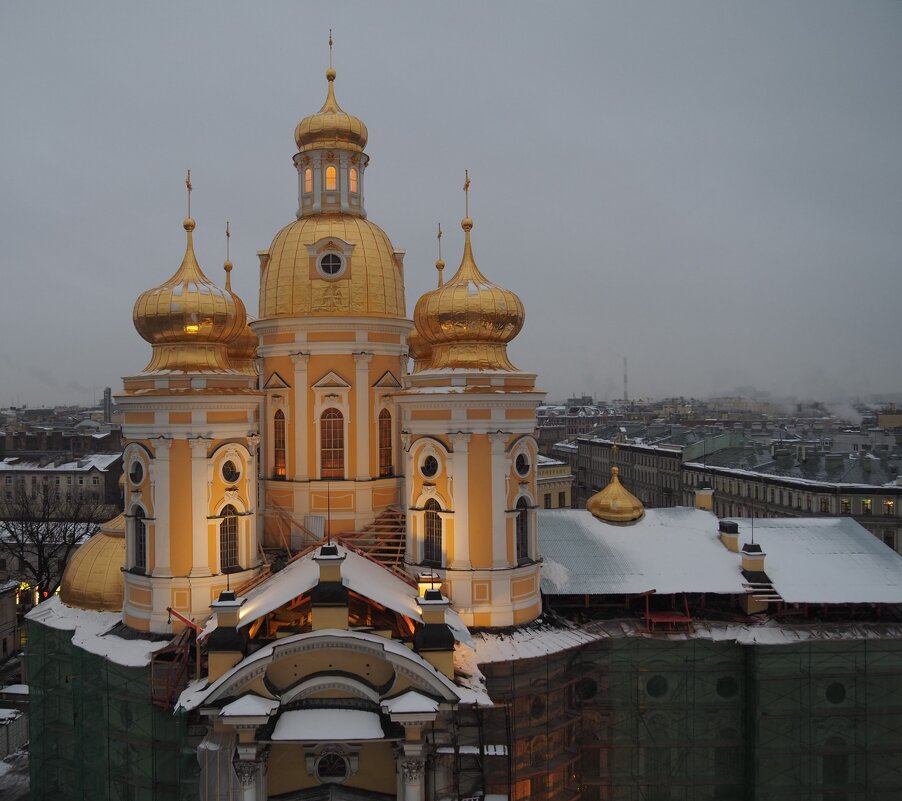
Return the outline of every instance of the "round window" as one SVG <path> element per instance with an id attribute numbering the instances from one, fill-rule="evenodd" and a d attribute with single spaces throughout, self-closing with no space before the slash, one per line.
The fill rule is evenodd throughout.
<path id="1" fill-rule="evenodd" d="M 515 464 L 516 470 L 519 475 L 524 476 L 528 474 L 530 467 L 530 463 L 528 458 L 525 454 L 521 453 L 516 456 Z"/>
<path id="2" fill-rule="evenodd" d="M 140 484 L 144 476 L 144 471 L 142 463 L 138 460 L 135 460 L 130 467 L 129 478 L 132 484 L 136 485 Z"/>
<path id="3" fill-rule="evenodd" d="M 222 474 L 225 481 L 229 483 L 236 483 L 240 477 L 240 471 L 236 465 L 232 460 L 227 460 L 222 467 Z"/>
<path id="4" fill-rule="evenodd" d="M 328 277 L 335 277 L 339 275 L 343 268 L 343 259 L 338 255 L 333 253 L 329 253 L 321 257 L 319 263 L 320 269 L 323 274 Z"/>
<path id="5" fill-rule="evenodd" d="M 725 676 L 717 680 L 716 687 L 716 691 L 719 696 L 723 698 L 732 698 L 738 693 L 738 682 L 735 677 L 729 676 Z"/>
<path id="6" fill-rule="evenodd" d="M 438 461 L 434 455 L 428 455 L 423 461 L 421 468 L 422 474 L 427 478 L 432 478 L 438 473 L 439 467 Z"/>
<path id="7" fill-rule="evenodd" d="M 323 782 L 336 782 L 343 781 L 348 775 L 348 762 L 345 756 L 341 753 L 333 751 L 327 751 L 320 756 L 316 763 L 316 774 L 318 779 Z"/>
<path id="8" fill-rule="evenodd" d="M 649 679 L 646 685 L 646 690 L 648 695 L 654 698 L 659 698 L 665 696 L 668 690 L 668 683 L 665 677 L 660 675 L 656 675 Z"/>
<path id="9" fill-rule="evenodd" d="M 827 701 L 833 704 L 840 704 L 845 700 L 846 692 L 844 685 L 838 682 L 833 682 L 826 687 L 825 694 Z"/>

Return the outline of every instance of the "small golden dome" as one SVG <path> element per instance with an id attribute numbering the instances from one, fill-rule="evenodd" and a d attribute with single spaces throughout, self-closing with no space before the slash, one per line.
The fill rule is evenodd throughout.
<path id="1" fill-rule="evenodd" d="M 417 330 L 413 330 L 408 335 L 407 339 L 409 355 L 414 361 L 412 372 L 416 373 L 429 368 L 432 352 L 432 347 L 422 336 Z"/>
<path id="2" fill-rule="evenodd" d="M 516 367 L 508 359 L 506 346 L 521 330 L 525 317 L 524 305 L 516 294 L 492 283 L 481 273 L 474 260 L 471 241 L 472 219 L 465 216 L 461 224 L 465 234 L 465 243 L 462 261 L 457 273 L 439 288 L 423 295 L 416 304 L 414 318 L 417 329 L 432 348 L 431 368 L 462 368 L 516 371 Z"/>
<path id="3" fill-rule="evenodd" d="M 257 375 L 255 361 L 256 351 L 258 343 L 258 336 L 250 329 L 249 324 L 252 320 L 246 313 L 245 305 L 239 296 L 232 291 L 231 284 L 231 272 L 233 268 L 232 262 L 227 258 L 224 264 L 224 270 L 226 274 L 226 290 L 232 293 L 236 303 L 245 315 L 246 322 L 242 331 L 229 343 L 227 352 L 229 361 L 233 369 L 248 375 Z"/>
<path id="4" fill-rule="evenodd" d="M 627 523 L 639 520 L 644 514 L 644 505 L 622 485 L 619 479 L 619 468 L 615 465 L 612 469 L 612 477 L 608 485 L 590 498 L 587 503 L 586 508 L 597 518 L 603 521 L 613 523 Z"/>
<path id="5" fill-rule="evenodd" d="M 261 319 L 301 316 L 362 316 L 406 318 L 403 276 L 391 242 L 383 230 L 369 220 L 357 216 L 331 213 L 304 217 L 288 225 L 276 234 L 261 275 L 259 315 Z M 309 246 L 333 237 L 354 246 L 345 273 L 337 280 L 325 279 L 316 268 L 317 254 L 311 255 Z"/>
<path id="6" fill-rule="evenodd" d="M 231 291 L 219 288 L 204 275 L 197 261 L 193 247 L 194 220 L 189 217 L 182 223 L 187 235 L 186 253 L 177 272 L 160 286 L 146 291 L 140 295 L 134 306 L 133 319 L 138 333 L 153 346 L 153 355 L 144 372 L 169 371 L 229 371 L 227 344 L 237 337 L 246 325 L 246 313 L 243 303 Z"/>
<path id="7" fill-rule="evenodd" d="M 326 101 L 317 113 L 306 117 L 296 126 L 295 139 L 299 153 L 321 148 L 334 147 L 362 152 L 366 146 L 368 134 L 365 124 L 357 117 L 344 112 L 336 101 L 334 89 L 335 70 L 331 68 L 326 72 L 328 88 Z"/>
<path id="8" fill-rule="evenodd" d="M 63 603 L 78 608 L 105 611 L 118 611 L 122 609 L 124 586 L 122 571 L 125 561 L 125 517 L 122 513 L 114 519 L 103 524 L 97 533 L 76 550 L 66 566 L 61 582 L 60 597 Z"/>

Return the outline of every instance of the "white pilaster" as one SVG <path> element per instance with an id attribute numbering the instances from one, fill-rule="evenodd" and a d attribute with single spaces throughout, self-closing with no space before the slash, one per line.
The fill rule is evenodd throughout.
<path id="1" fill-rule="evenodd" d="M 208 491 L 207 472 L 208 450 L 211 440 L 198 437 L 189 440 L 192 457 L 192 468 L 191 472 L 192 482 L 192 522 L 191 533 L 193 546 L 191 576 L 210 576 L 209 558 L 208 513 Z"/>
<path id="2" fill-rule="evenodd" d="M 471 433 L 458 432 L 451 435 L 453 450 L 451 461 L 453 474 L 453 491 L 451 501 L 454 512 L 454 551 L 448 566 L 454 569 L 470 569 L 469 548 L 469 513 L 468 464 L 469 456 L 468 449 Z"/>
<path id="3" fill-rule="evenodd" d="M 304 481 L 309 480 L 309 472 L 307 439 L 309 435 L 307 426 L 308 418 L 308 380 L 307 369 L 310 353 L 299 352 L 290 356 L 294 367 L 294 381 L 293 385 L 294 401 L 295 439 L 294 445 L 295 457 L 294 474 L 295 480 Z"/>
<path id="4" fill-rule="evenodd" d="M 492 506 L 492 567 L 497 568 L 509 567 L 511 563 L 508 557 L 508 545 L 506 512 L 507 504 L 507 489 L 508 457 L 506 451 L 506 445 L 510 436 L 509 432 L 497 431 L 488 434 L 491 445 L 491 476 L 492 486 L 491 490 Z"/>
<path id="5" fill-rule="evenodd" d="M 354 354 L 355 366 L 356 435 L 356 479 L 364 481 L 370 479 L 369 463 L 371 418 L 369 399 L 369 364 L 373 357 L 372 353 L 360 352 Z"/>
<path id="6" fill-rule="evenodd" d="M 170 552 L 170 455 L 171 440 L 160 438 L 154 444 L 153 494 L 154 506 L 154 567 L 151 575 L 157 576 L 171 577 Z"/>

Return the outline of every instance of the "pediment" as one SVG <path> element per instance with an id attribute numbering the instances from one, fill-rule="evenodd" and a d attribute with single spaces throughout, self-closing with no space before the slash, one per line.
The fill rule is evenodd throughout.
<path id="1" fill-rule="evenodd" d="M 267 379 L 263 388 L 264 390 L 273 389 L 287 389 L 291 387 L 277 372 L 273 372 Z"/>
<path id="2" fill-rule="evenodd" d="M 351 385 L 337 373 L 333 371 L 330 371 L 318 380 L 318 381 L 313 384 L 313 388 L 350 388 Z"/>
<path id="3" fill-rule="evenodd" d="M 373 386 L 377 388 L 389 388 L 396 389 L 401 388 L 401 384 L 397 378 L 390 371 L 386 371 L 375 383 Z"/>

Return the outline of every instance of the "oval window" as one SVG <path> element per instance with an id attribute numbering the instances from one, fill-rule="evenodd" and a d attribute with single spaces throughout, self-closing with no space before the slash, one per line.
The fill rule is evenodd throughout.
<path id="1" fill-rule="evenodd" d="M 228 483 L 236 483 L 240 477 L 240 471 L 236 465 L 232 460 L 227 460 L 222 467 L 222 473 L 224 480 Z"/>
<path id="2" fill-rule="evenodd" d="M 423 461 L 421 468 L 422 474 L 427 478 L 432 478 L 438 473 L 439 465 L 436 457 L 432 455 L 428 455 Z"/>
<path id="3" fill-rule="evenodd" d="M 530 465 L 528 457 L 525 454 L 521 453 L 517 455 L 515 462 L 516 471 L 521 476 L 525 476 L 529 473 Z"/>
<path id="4" fill-rule="evenodd" d="M 137 460 L 132 463 L 129 475 L 130 480 L 133 485 L 137 485 L 142 482 L 144 475 L 144 471 L 142 463 L 138 460 Z"/>

